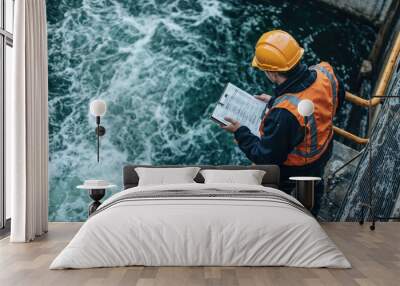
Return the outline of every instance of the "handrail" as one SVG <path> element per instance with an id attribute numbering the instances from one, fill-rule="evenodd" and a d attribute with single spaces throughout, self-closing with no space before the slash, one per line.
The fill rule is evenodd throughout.
<path id="1" fill-rule="evenodd" d="M 398 32 L 396 38 L 395 42 L 392 49 L 385 67 L 375 92 L 375 97 L 380 97 L 384 96 L 386 89 L 391 77 L 394 66 L 400 53 L 400 32 Z"/>
<path id="2" fill-rule="evenodd" d="M 388 60 L 380 77 L 379 82 L 375 90 L 375 94 L 372 99 L 368 100 L 355 95 L 347 91 L 346 91 L 345 95 L 345 99 L 350 102 L 363 107 L 373 107 L 381 103 L 381 101 L 384 97 L 386 89 L 390 80 L 394 66 L 400 53 L 400 32 L 398 32 L 392 49 L 391 50 Z M 335 133 L 343 137 L 359 144 L 367 144 L 369 140 L 368 138 L 363 138 L 358 136 L 338 127 L 334 126 L 333 129 Z"/>
<path id="3" fill-rule="evenodd" d="M 369 140 L 368 138 L 363 138 L 349 132 L 345 130 L 335 126 L 333 126 L 333 129 L 335 133 L 347 139 L 351 140 L 356 143 L 361 144 L 367 144 Z"/>
<path id="4" fill-rule="evenodd" d="M 372 107 L 377 105 L 381 102 L 381 98 L 379 98 L 375 97 L 371 99 L 371 103 L 370 100 L 364 99 L 347 91 L 346 90 L 345 96 L 345 100 L 346 100 L 359 106 L 366 107 L 372 106 Z"/>
<path id="5" fill-rule="evenodd" d="M 400 53 L 400 31 L 396 37 L 395 42 L 391 51 L 387 62 L 381 76 L 377 87 L 375 91 L 375 94 L 371 100 L 364 99 L 347 91 L 346 90 L 345 97 L 346 100 L 360 106 L 367 107 L 371 106 L 372 107 L 378 105 L 381 101 L 385 93 L 388 84 L 390 80 L 394 66 L 398 57 Z"/>

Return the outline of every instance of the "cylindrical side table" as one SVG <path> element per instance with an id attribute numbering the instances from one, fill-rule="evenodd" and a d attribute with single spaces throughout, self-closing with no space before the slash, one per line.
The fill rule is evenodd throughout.
<path id="1" fill-rule="evenodd" d="M 296 184 L 295 197 L 309 210 L 311 210 L 314 206 L 314 189 L 315 183 L 316 181 L 320 181 L 322 179 L 319 177 L 290 177 L 289 179 L 296 182 Z"/>

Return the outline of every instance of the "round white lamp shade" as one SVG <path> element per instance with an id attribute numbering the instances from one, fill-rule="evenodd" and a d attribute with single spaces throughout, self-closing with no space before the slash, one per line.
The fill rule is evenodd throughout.
<path id="1" fill-rule="evenodd" d="M 96 99 L 98 100 L 93 100 L 90 104 L 90 111 L 92 115 L 97 117 L 98 116 L 104 116 L 104 115 L 106 112 L 107 106 L 106 108 L 106 103 L 104 100 Z"/>
<path id="2" fill-rule="evenodd" d="M 301 100 L 298 105 L 298 112 L 304 117 L 306 117 L 311 116 L 314 112 L 314 105 L 312 101 L 308 99 L 303 99 L 305 100 Z"/>

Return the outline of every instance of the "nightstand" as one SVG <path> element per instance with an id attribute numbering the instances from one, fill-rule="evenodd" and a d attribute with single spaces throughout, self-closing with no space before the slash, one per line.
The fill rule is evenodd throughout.
<path id="1" fill-rule="evenodd" d="M 315 183 L 316 181 L 320 181 L 322 179 L 319 177 L 290 177 L 289 179 L 296 182 L 295 197 L 298 200 L 309 210 L 311 210 L 314 206 L 314 189 Z"/>
<path id="2" fill-rule="evenodd" d="M 106 189 L 111 188 L 116 186 L 103 180 L 86 180 L 84 184 L 82 185 L 77 186 L 78 189 L 83 189 L 87 190 L 90 197 L 93 201 L 89 206 L 88 210 L 88 214 L 89 216 L 94 212 L 97 210 L 97 209 L 101 204 L 100 200 L 105 196 Z"/>

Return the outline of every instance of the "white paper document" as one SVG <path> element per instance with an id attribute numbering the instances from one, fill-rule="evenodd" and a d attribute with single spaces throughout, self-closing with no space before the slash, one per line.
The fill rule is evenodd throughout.
<path id="1" fill-rule="evenodd" d="M 230 124 L 223 117 L 229 117 L 240 122 L 242 125 L 247 126 L 254 135 L 259 136 L 259 128 L 265 113 L 267 110 L 267 103 L 257 99 L 253 96 L 244 91 L 232 84 L 228 83 L 211 116 L 213 120 L 225 125 Z"/>

